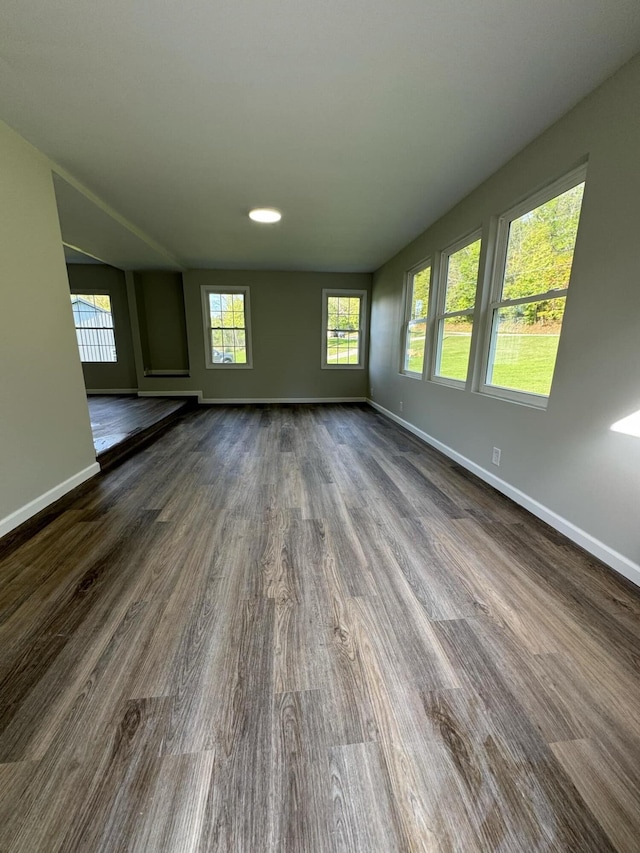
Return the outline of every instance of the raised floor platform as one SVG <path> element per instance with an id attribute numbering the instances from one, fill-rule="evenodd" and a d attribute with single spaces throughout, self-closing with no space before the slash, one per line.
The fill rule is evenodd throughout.
<path id="1" fill-rule="evenodd" d="M 193 401 L 182 399 L 147 397 L 139 397 L 131 395 L 92 395 L 87 397 L 96 456 L 102 468 L 108 467 L 118 461 L 175 421 L 185 409 L 193 405 Z"/>

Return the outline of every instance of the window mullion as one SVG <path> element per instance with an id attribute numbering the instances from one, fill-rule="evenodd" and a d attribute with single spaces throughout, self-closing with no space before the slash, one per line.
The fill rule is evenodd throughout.
<path id="1" fill-rule="evenodd" d="M 502 300 L 491 303 L 491 311 L 497 308 L 514 306 L 536 302 L 548 301 L 553 299 L 566 297 L 569 289 L 565 288 L 545 292 L 515 299 Z"/>

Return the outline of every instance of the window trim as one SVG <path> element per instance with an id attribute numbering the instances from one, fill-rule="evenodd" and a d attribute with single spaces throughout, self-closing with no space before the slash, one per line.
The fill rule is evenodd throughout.
<path id="1" fill-rule="evenodd" d="M 495 349 L 496 337 L 493 332 L 495 312 L 505 306 L 543 301 L 547 298 L 567 298 L 568 288 L 553 290 L 516 299 L 501 299 L 506 265 L 510 225 L 514 221 L 581 183 L 586 183 L 588 165 L 586 162 L 528 196 L 502 213 L 496 219 L 495 242 L 493 249 L 493 267 L 490 282 L 484 327 L 484 337 L 478 387 L 478 392 L 484 395 L 525 405 L 539 409 L 546 409 L 551 395 L 557 362 L 554 366 L 551 389 L 549 395 L 545 395 L 501 387 L 487 382 L 489 369 Z"/>
<path id="2" fill-rule="evenodd" d="M 205 350 L 205 365 L 207 369 L 228 369 L 232 370 L 245 369 L 253 369 L 253 363 L 250 302 L 250 285 L 244 285 L 219 285 L 201 285 L 201 295 L 203 326 Z M 211 339 L 211 334 L 209 294 L 244 294 L 245 333 L 247 363 L 225 362 L 213 363 L 211 355 L 212 344 Z"/>
<path id="3" fill-rule="evenodd" d="M 474 342 L 477 332 L 476 316 L 478 311 L 482 274 L 482 253 L 484 248 L 483 233 L 483 227 L 479 227 L 450 244 L 439 253 L 439 272 L 435 297 L 435 309 L 433 313 L 432 354 L 429 375 L 429 380 L 438 384 L 460 389 L 467 389 L 473 374 Z M 449 259 L 452 255 L 479 240 L 481 242 L 473 309 L 468 309 L 452 312 L 445 312 Z M 454 378 L 442 376 L 436 373 L 442 346 L 441 326 L 447 317 L 472 316 L 472 332 L 466 380 L 459 380 Z"/>
<path id="4" fill-rule="evenodd" d="M 413 379 L 422 380 L 428 375 L 430 358 L 430 351 L 429 342 L 431 338 L 431 317 L 433 313 L 432 309 L 434 301 L 434 292 L 436 284 L 436 264 L 432 256 L 428 256 L 410 268 L 405 272 L 403 321 L 401 327 L 400 375 Z M 423 368 L 421 372 L 413 371 L 405 368 L 405 360 L 407 349 L 407 338 L 410 324 L 419 322 L 425 322 L 425 341 L 423 361 Z M 429 294 L 426 317 L 410 320 L 411 307 L 413 296 L 413 279 L 415 275 L 427 269 L 430 269 Z"/>
<path id="5" fill-rule="evenodd" d="M 322 288 L 322 324 L 321 335 L 322 339 L 321 360 L 321 369 L 336 370 L 363 370 L 365 366 L 367 335 L 367 290 L 353 289 L 334 289 Z M 328 300 L 329 296 L 346 297 L 357 297 L 361 298 L 360 309 L 359 343 L 358 364 L 328 364 L 327 359 L 328 306 Z"/>
<path id="6" fill-rule="evenodd" d="M 113 336 L 114 342 L 113 347 L 116 359 L 107 361 L 83 361 L 80 351 L 80 344 L 77 340 L 77 334 L 78 328 L 75 324 L 75 319 L 72 312 L 72 317 L 74 321 L 74 331 L 76 335 L 76 341 L 81 364 L 98 365 L 114 365 L 119 363 L 118 346 L 116 328 L 116 323 L 114 301 L 113 295 L 108 288 L 102 287 L 97 287 L 85 288 L 81 290 L 77 287 L 70 287 L 70 292 L 71 296 L 108 296 L 111 304 L 111 311 L 112 327 L 98 327 L 106 329 L 111 328 L 113 332 Z M 97 327 L 87 327 L 90 328 L 99 328 Z"/>

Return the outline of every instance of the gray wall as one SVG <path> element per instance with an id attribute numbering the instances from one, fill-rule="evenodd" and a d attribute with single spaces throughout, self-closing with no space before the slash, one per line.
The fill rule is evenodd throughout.
<path id="1" fill-rule="evenodd" d="M 95 464 L 95 459 L 79 355 L 75 336 L 66 270 L 50 169 L 46 159 L 5 125 L 0 123 L 0 348 L 0 535 L 25 518 L 19 515 L 26 505 Z M 39 325 L 37 318 L 47 318 Z"/>
<path id="2" fill-rule="evenodd" d="M 640 439 L 610 431 L 613 422 L 640 409 L 640 113 L 640 58 L 636 58 L 380 269 L 374 276 L 370 381 L 376 402 L 399 416 L 403 400 L 403 418 L 483 468 L 489 469 L 493 445 L 502 448 L 502 464 L 495 474 L 635 563 L 640 563 L 638 515 L 640 508 Z M 546 412 L 466 391 L 408 378 L 399 374 L 403 282 L 406 269 L 482 224 L 485 237 L 492 217 L 589 156 L 586 188 L 571 283 L 552 393 Z"/>
<path id="3" fill-rule="evenodd" d="M 107 292 L 111 298 L 114 321 L 117 358 L 116 363 L 86 363 L 82 365 L 86 388 L 92 390 L 137 389 L 137 383 L 130 321 L 124 272 L 108 265 L 88 264 L 68 264 L 67 269 L 71 293 Z"/>
<path id="4" fill-rule="evenodd" d="M 160 271 L 143 271 L 135 274 L 138 322 L 140 326 L 141 341 L 144 367 L 148 370 L 158 371 L 169 370 L 189 370 L 189 361 L 182 277 L 180 273 Z"/>
<path id="5" fill-rule="evenodd" d="M 184 274 L 184 285 L 190 369 L 189 379 L 144 379 L 140 384 L 141 390 L 202 391 L 204 399 L 340 398 L 365 397 L 367 388 L 367 370 L 321 370 L 322 289 L 327 288 L 370 289 L 371 276 L 367 274 L 343 274 L 291 272 L 193 270 Z M 201 294 L 201 285 L 249 285 L 251 310 L 253 346 L 253 369 L 206 369 Z"/>

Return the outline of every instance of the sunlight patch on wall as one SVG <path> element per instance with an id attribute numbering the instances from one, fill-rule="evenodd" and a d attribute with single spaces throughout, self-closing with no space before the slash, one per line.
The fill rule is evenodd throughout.
<path id="1" fill-rule="evenodd" d="M 640 437 L 640 409 L 630 415 L 614 423 L 610 428 L 611 430 L 636 437 Z"/>

